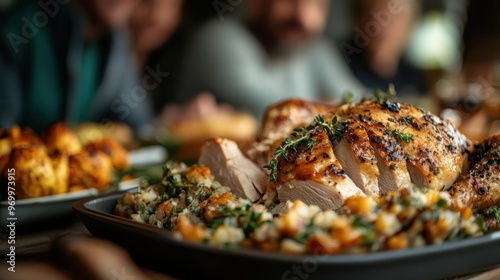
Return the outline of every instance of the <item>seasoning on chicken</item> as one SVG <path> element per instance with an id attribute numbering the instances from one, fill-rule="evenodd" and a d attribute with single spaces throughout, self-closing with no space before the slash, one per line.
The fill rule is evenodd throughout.
<path id="1" fill-rule="evenodd" d="M 310 137 L 310 142 L 297 143 L 297 146 L 290 147 L 290 152 L 282 150 L 285 154 L 278 158 L 277 181 L 269 184 L 268 194 L 277 193 L 279 201 L 289 201 L 302 200 L 312 205 L 316 205 L 323 209 L 335 209 L 340 208 L 348 197 L 358 195 L 362 197 L 363 193 L 346 174 L 335 155 L 327 133 L 324 128 L 319 127 Z M 313 141 L 315 145 L 309 146 L 309 145 Z"/>
<path id="2" fill-rule="evenodd" d="M 51 160 L 43 148 L 35 146 L 16 147 L 11 151 L 6 168 L 3 175 L 6 176 L 7 170 L 11 168 L 15 169 L 16 192 L 16 196 L 18 199 L 31 198 L 55 194 L 58 193 L 56 182 L 56 178 Z"/>
<path id="3" fill-rule="evenodd" d="M 253 161 L 260 166 L 269 163 L 272 152 L 284 139 L 290 135 L 296 127 L 306 126 L 311 123 L 315 116 L 321 115 L 335 108 L 330 105 L 312 102 L 299 99 L 290 99 L 270 107 L 266 111 L 261 129 L 257 137 L 257 140 L 250 143 L 242 148 L 243 152 Z"/>
<path id="4" fill-rule="evenodd" d="M 42 139 L 47 147 L 49 154 L 51 155 L 57 152 L 60 152 L 67 155 L 73 155 L 78 153 L 82 150 L 82 146 L 79 139 L 76 135 L 66 124 L 62 123 L 56 123 L 51 126 L 47 129 L 43 131 L 42 135 Z"/>
<path id="5" fill-rule="evenodd" d="M 80 151 L 82 152 L 69 157 L 69 185 L 87 189 L 90 188 L 95 188 L 101 191 L 105 190 L 112 182 L 114 169 L 113 168 L 112 161 L 104 152 L 98 151 L 86 152 L 88 151 Z"/>
<path id="6" fill-rule="evenodd" d="M 108 138 L 103 138 L 89 143 L 85 145 L 84 149 L 90 152 L 95 151 L 102 151 L 112 159 L 113 167 L 119 170 L 123 170 L 130 167 L 128 156 L 126 149 L 115 140 Z"/>
<path id="7" fill-rule="evenodd" d="M 340 195 L 340 200 L 330 199 L 330 205 L 324 203 L 319 206 L 337 210 L 349 196 L 355 195 L 351 187 L 355 184 L 364 194 L 376 196 L 408 187 L 412 183 L 421 188 L 436 190 L 447 190 L 462 172 L 470 146 L 469 141 L 454 128 L 449 122 L 442 120 L 428 112 L 409 105 L 384 100 L 379 102 L 365 101 L 355 104 L 347 104 L 322 115 L 323 124 L 316 119 L 309 127 L 299 128 L 277 148 L 268 165 L 271 180 L 269 192 L 277 192 L 279 197 L 289 197 L 288 192 L 296 193 L 306 185 L 302 181 L 319 183 L 319 185 L 311 185 L 310 191 L 300 191 L 301 197 L 293 193 L 290 197 L 303 199 L 305 203 L 318 205 L 318 200 L 324 200 L 333 181 L 338 193 L 345 190 L 346 196 Z M 322 171 L 326 161 L 335 161 L 338 172 L 330 172 L 327 177 Z M 298 146 L 286 145 L 291 142 L 300 142 Z M 355 182 L 344 186 L 337 182 Z M 326 130 L 326 135 L 318 139 Z M 328 156 L 328 160 L 321 156 Z"/>
<path id="8" fill-rule="evenodd" d="M 500 204 L 500 134 L 489 138 L 475 145 L 474 150 L 471 156 L 471 169 L 454 184 L 450 190 L 450 194 L 454 197 L 458 204 L 470 206 L 474 211 L 483 211 L 489 208 Z"/>

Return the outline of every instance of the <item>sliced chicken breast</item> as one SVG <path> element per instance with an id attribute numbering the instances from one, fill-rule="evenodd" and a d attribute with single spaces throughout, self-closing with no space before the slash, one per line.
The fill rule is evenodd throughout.
<path id="1" fill-rule="evenodd" d="M 373 196 L 379 196 L 380 193 L 378 183 L 378 178 L 380 174 L 377 164 L 376 154 L 374 149 L 371 145 L 367 133 L 366 128 L 360 123 L 356 121 L 354 122 L 348 122 L 344 124 L 345 130 L 343 133 L 344 138 L 340 141 L 334 141 L 334 152 L 341 165 L 346 173 L 353 181 L 366 195 Z"/>
<path id="2" fill-rule="evenodd" d="M 373 131 L 370 140 L 381 158 L 386 159 L 386 164 L 378 163 L 381 176 L 379 183 L 383 188 L 386 184 L 381 182 L 387 172 L 380 169 L 388 164 L 390 171 L 398 172 L 393 176 L 395 180 L 400 180 L 398 186 L 406 184 L 408 176 L 414 184 L 420 187 L 436 190 L 441 190 L 449 188 L 457 178 L 461 172 L 469 150 L 470 142 L 449 123 L 426 111 L 409 105 L 388 101 L 378 102 L 367 101 L 356 104 L 344 105 L 334 112 L 341 120 L 357 120 L 363 123 L 366 128 Z M 386 183 L 390 183 L 393 179 L 388 178 Z M 394 190 L 394 185 L 386 189 Z"/>
<path id="3" fill-rule="evenodd" d="M 313 180 L 294 180 L 285 183 L 277 188 L 279 201 L 293 201 L 300 200 L 310 205 L 316 205 L 324 210 L 329 210 L 327 209 L 336 210 L 343 206 L 346 199 L 353 196 L 365 196 L 356 185 L 347 177 L 343 185 L 334 185 L 330 186 L 319 183 Z"/>
<path id="4" fill-rule="evenodd" d="M 296 150 L 290 149 L 286 158 L 282 157 L 278 158 L 278 182 L 271 182 L 267 192 L 276 193 L 280 201 L 299 199 L 309 204 L 314 204 L 326 209 L 338 209 L 349 196 L 358 195 L 364 196 L 364 194 L 347 175 L 343 170 L 333 151 L 333 148 L 328 135 L 322 128 L 317 128 L 317 131 L 311 136 L 315 143 L 310 150 L 305 144 L 299 146 Z"/>
<path id="5" fill-rule="evenodd" d="M 265 192 L 268 179 L 266 175 L 262 169 L 243 155 L 234 141 L 219 138 L 208 141 L 202 149 L 199 161 L 200 164 L 208 166 L 213 174 L 214 178 L 226 186 L 230 187 L 235 194 L 241 197 L 247 198 L 253 201 L 257 201 Z"/>

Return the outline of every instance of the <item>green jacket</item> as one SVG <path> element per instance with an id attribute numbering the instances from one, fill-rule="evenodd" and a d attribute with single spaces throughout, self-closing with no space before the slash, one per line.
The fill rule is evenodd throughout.
<path id="1" fill-rule="evenodd" d="M 48 6 L 42 6 L 35 1 L 12 8 L 0 16 L 0 127 L 9 127 L 15 124 L 31 127 L 38 132 L 52 123 L 59 121 L 74 123 L 89 121 L 105 123 L 111 120 L 126 122 L 135 129 L 151 121 L 153 112 L 145 88 L 141 85 L 130 42 L 126 30 L 114 30 L 89 46 L 84 40 L 85 21 L 80 11 L 68 1 L 52 0 Z"/>

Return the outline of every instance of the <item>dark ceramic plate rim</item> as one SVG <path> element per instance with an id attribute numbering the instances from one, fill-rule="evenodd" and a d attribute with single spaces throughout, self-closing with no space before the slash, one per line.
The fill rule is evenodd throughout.
<path id="1" fill-rule="evenodd" d="M 153 235 L 157 238 L 166 242 L 174 242 L 180 245 L 192 248 L 198 250 L 209 251 L 215 253 L 229 254 L 239 256 L 251 257 L 273 261 L 279 261 L 302 262 L 307 255 L 294 256 L 276 252 L 265 252 L 253 249 L 229 249 L 195 243 L 178 239 L 174 237 L 172 233 L 154 226 L 140 223 L 112 214 L 95 210 L 88 207 L 89 203 L 97 203 L 106 199 L 117 199 L 122 196 L 124 192 L 117 193 L 82 199 L 73 204 L 73 210 L 80 215 L 86 216 L 92 219 L 96 218 L 124 226 L 128 226 L 136 230 L 143 230 L 145 235 L 149 236 Z M 391 251 L 371 253 L 359 255 L 335 255 L 318 259 L 318 264 L 332 264 L 357 263 L 361 264 L 372 263 L 380 263 L 403 258 L 409 258 L 425 256 L 439 253 L 459 251 L 461 250 L 491 243 L 500 239 L 500 232 L 493 232 L 483 236 L 457 241 L 448 242 L 440 245 L 434 245 L 397 251 Z"/>

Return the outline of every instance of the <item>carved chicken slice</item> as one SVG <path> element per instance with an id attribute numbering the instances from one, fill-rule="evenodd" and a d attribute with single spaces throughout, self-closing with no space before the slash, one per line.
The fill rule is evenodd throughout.
<path id="1" fill-rule="evenodd" d="M 269 183 L 268 194 L 273 195 L 275 193 L 280 201 L 295 200 L 300 199 L 306 203 L 316 205 L 323 209 L 336 209 L 340 208 L 348 197 L 355 196 L 364 196 L 364 194 L 345 173 L 335 155 L 328 134 L 319 126 L 311 138 L 314 142 L 313 147 L 308 147 L 305 142 L 297 146 L 295 152 L 292 148 L 287 157 L 279 157 L 277 164 L 277 175 L 278 181 Z"/>
<path id="2" fill-rule="evenodd" d="M 234 141 L 219 138 L 208 141 L 202 149 L 199 161 L 200 164 L 208 166 L 216 180 L 231 188 L 233 192 L 239 196 L 247 198 L 253 201 L 259 200 L 265 192 L 268 179 L 266 175 L 260 167 L 244 156 Z"/>
<path id="3" fill-rule="evenodd" d="M 267 109 L 264 118 L 262 128 L 257 137 L 257 141 L 250 142 L 243 146 L 242 150 L 249 158 L 260 166 L 266 165 L 269 161 L 272 154 L 282 141 L 292 133 L 294 128 L 309 125 L 316 116 L 323 114 L 334 109 L 336 107 L 322 103 L 318 103 L 297 99 L 290 99 L 275 105 Z"/>
<path id="4" fill-rule="evenodd" d="M 367 130 L 371 142 L 379 156 L 378 164 L 380 171 L 379 185 L 384 192 L 384 187 L 396 180 L 398 188 L 409 183 L 408 176 L 415 185 L 436 190 L 448 189 L 457 178 L 462 171 L 470 145 L 469 141 L 454 128 L 450 123 L 435 116 L 430 113 L 412 106 L 395 102 L 385 101 L 381 103 L 366 101 L 361 103 L 342 106 L 338 111 L 330 113 L 339 116 L 340 120 L 349 120 L 354 119 L 360 121 Z M 384 174 L 387 174 L 387 166 L 393 175 L 384 180 Z M 385 160 L 385 164 L 381 164 L 380 159 Z M 386 189 L 393 190 L 393 186 Z"/>
<path id="5" fill-rule="evenodd" d="M 380 191 L 379 190 L 378 179 L 381 174 L 377 165 L 377 156 L 375 150 L 370 143 L 365 127 L 357 121 L 349 121 L 344 124 L 345 129 L 343 133 L 344 140 L 334 142 L 334 153 L 346 173 L 353 181 L 366 195 L 373 196 L 379 196 Z"/>
<path id="6" fill-rule="evenodd" d="M 337 122 L 333 130 L 326 133 L 324 126 L 315 126 L 316 132 L 312 134 L 313 143 L 309 146 L 303 143 L 294 148 L 287 147 L 287 157 L 278 156 L 275 181 L 269 184 L 268 192 L 271 196 L 277 194 L 278 200 L 291 199 L 301 199 L 308 203 L 319 204 L 322 208 L 337 209 L 347 197 L 360 192 L 375 196 L 407 187 L 413 182 L 419 187 L 437 190 L 448 189 L 461 173 L 470 147 L 470 142 L 449 123 L 423 110 L 407 105 L 389 101 L 376 102 L 365 101 L 360 103 L 341 106 L 322 115 L 324 120 L 330 121 L 337 117 Z M 270 131 L 277 121 L 263 125 Z M 271 145 L 271 153 L 275 152 L 280 145 Z M 274 131 L 280 131 L 280 127 L 275 127 Z"/>
<path id="7" fill-rule="evenodd" d="M 381 124 L 374 125 L 368 129 L 368 136 L 373 147 L 376 153 L 377 163 L 380 172 L 379 183 L 380 192 L 384 194 L 408 187 L 411 182 L 410 175 L 408 172 L 404 153 L 401 147 L 393 137 L 385 132 Z"/>
<path id="8" fill-rule="evenodd" d="M 489 138 L 479 144 L 476 144 L 472 156 L 472 167 L 467 174 L 458 180 L 449 191 L 457 203 L 468 206 L 475 211 L 479 211 L 484 210 L 492 206 L 500 204 L 500 134 Z"/>

